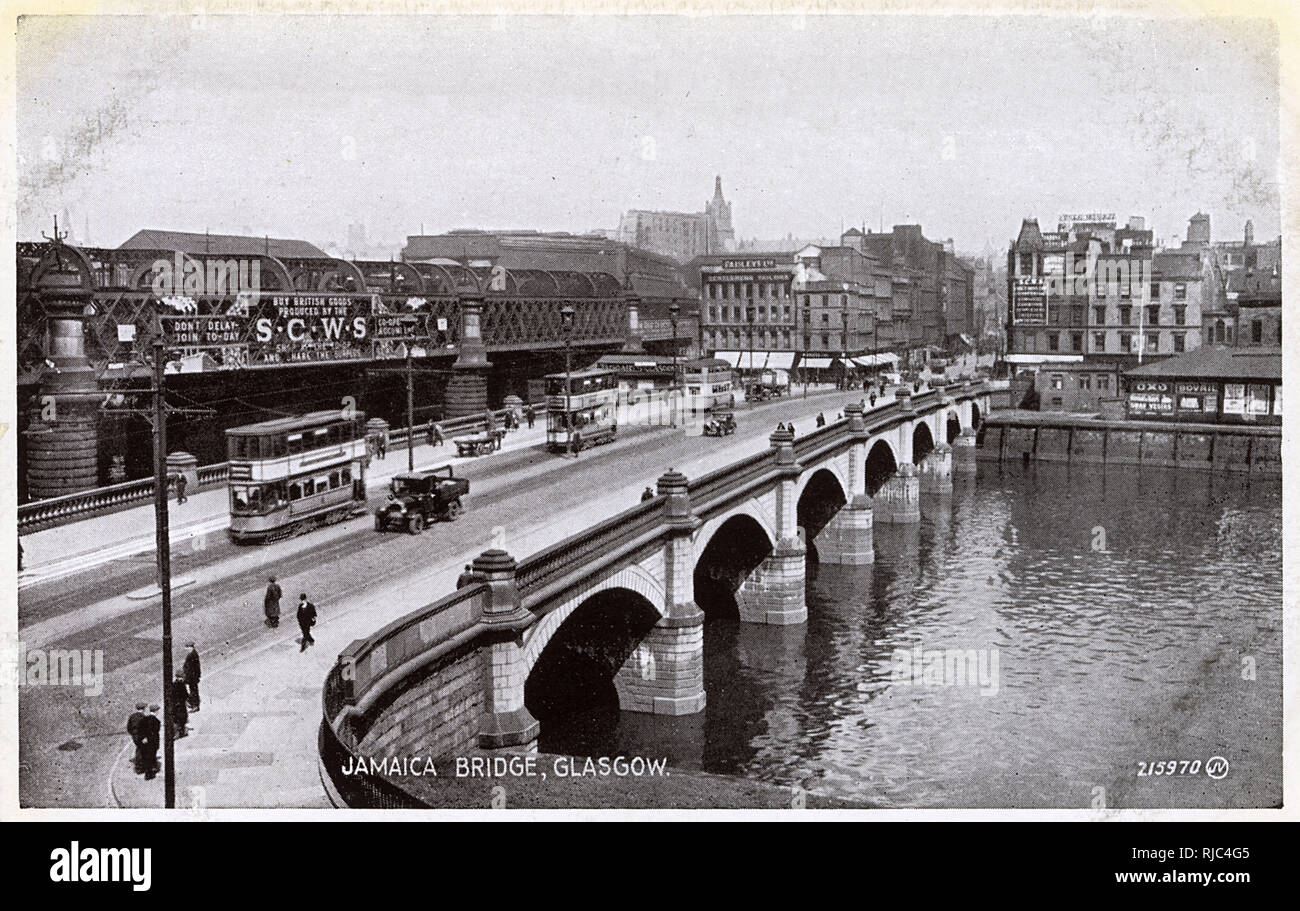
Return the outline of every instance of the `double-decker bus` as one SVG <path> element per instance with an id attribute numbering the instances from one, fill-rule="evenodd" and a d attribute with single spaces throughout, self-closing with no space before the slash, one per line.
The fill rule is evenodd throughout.
<path id="1" fill-rule="evenodd" d="M 364 414 L 332 410 L 250 424 L 226 430 L 229 464 L 230 536 L 235 542 L 264 541 L 295 535 L 315 527 L 340 521 L 364 508 L 366 451 Z"/>
<path id="2" fill-rule="evenodd" d="M 550 450 L 561 452 L 579 450 L 588 446 L 612 441 L 617 434 L 618 376 L 613 370 L 589 369 L 568 374 L 553 374 L 545 376 L 547 415 L 547 445 Z"/>

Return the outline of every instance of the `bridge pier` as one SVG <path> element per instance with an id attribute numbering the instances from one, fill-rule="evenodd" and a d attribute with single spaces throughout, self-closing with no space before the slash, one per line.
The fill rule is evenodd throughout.
<path id="1" fill-rule="evenodd" d="M 684 605 L 676 616 L 664 617 L 654 626 L 615 675 L 614 682 L 621 710 L 662 715 L 686 715 L 703 711 L 706 700 L 703 679 L 703 612 L 692 604 L 693 612 L 687 613 Z"/>
<path id="2" fill-rule="evenodd" d="M 671 469 L 657 480 L 657 494 L 664 499 L 664 515 L 669 531 L 663 548 L 664 585 L 665 599 L 663 615 L 616 674 L 614 682 L 621 710 L 666 715 L 686 715 L 702 711 L 706 703 L 703 675 L 703 631 L 704 615 L 694 600 L 693 533 L 701 523 L 691 514 L 688 478 Z"/>
<path id="3" fill-rule="evenodd" d="M 976 431 L 971 426 L 963 429 L 953 445 L 952 471 L 954 476 L 973 477 L 977 472 L 977 458 Z"/>
<path id="4" fill-rule="evenodd" d="M 909 463 L 904 463 L 898 467 L 897 472 L 882 485 L 873 500 L 876 521 L 889 524 L 902 524 L 920 522 L 920 485 L 915 466 Z"/>
<path id="5" fill-rule="evenodd" d="M 953 466 L 953 449 L 947 443 L 938 443 L 934 449 L 923 458 L 920 465 L 919 486 L 922 493 L 943 495 L 950 495 L 953 490 L 952 470 Z"/>
<path id="6" fill-rule="evenodd" d="M 806 547 L 799 536 L 797 510 L 797 481 L 801 468 L 795 460 L 792 431 L 776 430 L 769 438 L 776 465 L 782 472 L 775 489 L 775 504 L 777 539 L 773 550 L 740 586 L 735 596 L 741 621 L 777 625 L 791 625 L 807 622 L 805 595 L 806 565 Z"/>
<path id="7" fill-rule="evenodd" d="M 815 541 L 820 562 L 827 564 L 864 565 L 874 563 L 873 512 L 872 499 L 864 494 L 855 497 L 838 512 L 816 537 Z"/>
<path id="8" fill-rule="evenodd" d="M 47 340 L 48 362 L 51 367 L 43 376 L 35 417 L 25 432 L 27 451 L 27 493 L 33 499 L 54 497 L 93 488 L 98 485 L 99 404 L 100 397 L 94 370 L 86 353 L 83 308 L 89 296 L 68 290 L 65 299 L 47 298 L 45 305 L 49 318 Z"/>
<path id="9" fill-rule="evenodd" d="M 517 752 L 536 752 L 540 725 L 525 706 L 524 699 L 528 667 L 522 648 L 522 636 L 514 629 L 528 614 L 523 607 L 516 581 L 517 562 L 504 551 L 493 549 L 480 554 L 473 562 L 473 571 L 484 577 L 490 589 L 489 605 L 484 609 L 483 622 L 490 625 L 499 625 L 503 628 L 484 649 L 487 676 L 484 711 L 478 735 L 479 746 L 484 749 Z"/>
<path id="10" fill-rule="evenodd" d="M 487 374 L 490 368 L 481 332 L 481 318 L 484 301 L 480 291 L 462 292 L 460 299 L 462 323 L 458 358 L 453 365 L 453 372 L 448 381 L 444 395 L 444 414 L 449 418 L 482 414 L 488 407 Z"/>
<path id="11" fill-rule="evenodd" d="M 849 403 L 844 409 L 854 441 L 848 452 L 849 482 L 848 501 L 819 534 L 815 542 L 821 563 L 849 565 L 866 565 L 874 562 L 873 507 L 872 500 L 866 491 L 865 469 L 869 434 L 866 430 L 864 411 L 858 403 Z"/>

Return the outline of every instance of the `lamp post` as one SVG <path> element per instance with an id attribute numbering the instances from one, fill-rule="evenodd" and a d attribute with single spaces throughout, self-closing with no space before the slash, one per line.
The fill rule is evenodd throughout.
<path id="1" fill-rule="evenodd" d="M 569 433 L 569 443 L 576 459 L 577 449 L 571 411 L 571 342 L 575 311 L 571 305 L 567 304 L 561 309 L 562 325 L 564 332 L 565 372 L 566 379 L 565 394 L 565 425 Z"/>
<path id="2" fill-rule="evenodd" d="M 756 308 L 750 303 L 746 309 L 746 314 L 749 331 L 749 352 L 748 365 L 750 370 L 753 371 L 754 359 L 754 328 L 756 317 Z"/>
<path id="3" fill-rule="evenodd" d="M 847 294 L 841 294 L 842 328 L 841 385 L 841 389 L 848 389 L 848 382 L 847 351 L 848 345 L 848 301 Z"/>
<path id="4" fill-rule="evenodd" d="M 677 337 L 678 319 L 680 311 L 680 304 L 675 300 L 670 303 L 668 310 L 672 331 L 672 377 L 669 389 L 669 402 L 671 426 L 676 427 L 676 412 L 674 391 L 678 382 L 677 353 Z"/>

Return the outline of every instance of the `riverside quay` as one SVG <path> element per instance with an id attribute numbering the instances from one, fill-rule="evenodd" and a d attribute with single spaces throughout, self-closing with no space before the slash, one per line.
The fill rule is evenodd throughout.
<path id="1" fill-rule="evenodd" d="M 829 810 L 1033 811 L 1035 817 L 1154 817 L 1187 810 L 1269 817 L 1284 809 L 1283 625 L 1283 327 L 1278 34 L 1266 26 L 1096 15 L 1063 25 L 1060 16 L 701 16 L 347 17 L 22 16 L 17 24 L 12 408 L 0 421 L 15 496 L 14 621 L 0 644 L 0 674 L 12 681 L 14 814 L 120 819 L 309 816 L 449 819 L 513 809 L 615 817 L 619 811 Z M 936 47 L 963 61 L 961 86 L 935 74 Z M 1206 126 L 1206 98 L 1233 112 Z M 1043 48 L 1066 79 L 1043 78 Z"/>

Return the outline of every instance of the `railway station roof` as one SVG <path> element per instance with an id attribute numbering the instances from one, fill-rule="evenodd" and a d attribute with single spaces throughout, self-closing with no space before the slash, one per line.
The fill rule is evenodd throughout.
<path id="1" fill-rule="evenodd" d="M 147 229 L 142 229 L 120 245 L 119 249 L 173 250 L 192 255 L 210 254 L 236 256 L 248 256 L 267 255 L 278 258 L 312 258 L 331 259 L 329 255 L 314 245 L 304 240 Z"/>

